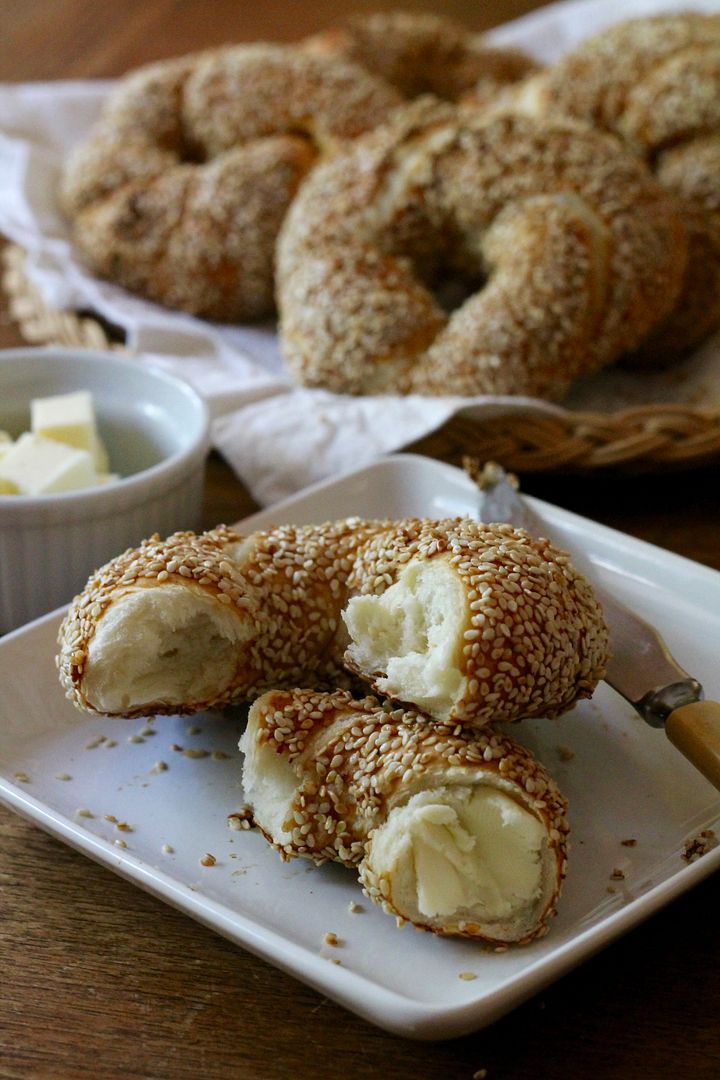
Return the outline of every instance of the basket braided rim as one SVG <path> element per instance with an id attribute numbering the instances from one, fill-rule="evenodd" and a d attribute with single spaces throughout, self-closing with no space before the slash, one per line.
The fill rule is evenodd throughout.
<path id="1" fill-rule="evenodd" d="M 460 414 L 407 448 L 434 457 L 459 463 L 467 453 L 484 460 L 491 459 L 512 470 L 529 472 L 580 471 L 606 468 L 625 469 L 647 469 L 695 466 L 720 456 L 720 409 L 702 409 L 685 405 L 662 404 L 628 408 L 611 413 L 569 412 L 551 416 L 518 412 L 480 421 Z M 2 251 L 2 286 L 8 298 L 10 316 L 29 344 L 108 350 L 123 349 L 122 344 L 112 339 L 96 318 L 71 311 L 60 311 L 49 306 L 24 272 L 25 252 L 19 245 L 9 244 Z"/>

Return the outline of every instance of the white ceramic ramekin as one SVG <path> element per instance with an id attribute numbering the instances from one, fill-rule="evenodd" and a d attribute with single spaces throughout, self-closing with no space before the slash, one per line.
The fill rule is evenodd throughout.
<path id="1" fill-rule="evenodd" d="M 190 386 L 158 369 L 114 353 L 29 348 L 0 352 L 0 427 L 15 437 L 29 428 L 29 404 L 32 399 L 87 388 L 94 396 L 100 434 L 108 450 L 111 470 L 122 478 L 103 487 L 38 497 L 0 494 L 0 632 L 6 632 L 73 599 L 94 570 L 122 551 L 156 532 L 166 535 L 179 529 L 197 529 L 200 523 L 206 458 L 209 447 L 209 419 L 206 404 Z"/>

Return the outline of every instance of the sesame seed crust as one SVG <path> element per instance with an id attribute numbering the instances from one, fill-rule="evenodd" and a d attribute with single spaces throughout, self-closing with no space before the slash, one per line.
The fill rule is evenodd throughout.
<path id="1" fill-rule="evenodd" d="M 372 697 L 358 701 L 342 690 L 329 694 L 300 690 L 268 692 L 252 706 L 245 741 L 246 752 L 265 747 L 288 762 L 298 782 L 280 835 L 273 835 L 272 827 L 258 819 L 258 806 L 254 807 L 256 824 L 284 858 L 302 856 L 319 863 L 330 860 L 358 869 L 365 893 L 388 913 L 438 934 L 473 938 L 493 944 L 516 942 L 523 945 L 546 932 L 566 873 L 567 804 L 551 777 L 530 752 L 505 735 L 491 729 L 480 731 L 443 724 L 432 724 L 414 710 L 394 709 Z M 392 877 L 373 868 L 373 837 L 392 809 L 405 804 L 417 792 L 449 785 L 490 785 L 507 793 L 544 824 L 554 884 L 534 913 L 533 922 L 518 937 L 505 933 L 497 937 L 492 929 L 470 920 L 422 919 L 396 907 Z"/>
<path id="2" fill-rule="evenodd" d="M 675 303 L 685 266 L 686 237 L 677 202 L 615 138 L 566 119 L 542 120 L 515 112 L 485 115 L 483 111 L 420 98 L 316 168 L 302 186 L 284 222 L 278 242 L 277 282 L 281 342 L 288 366 L 298 382 L 346 393 L 523 394 L 560 399 L 577 376 L 599 369 L 635 348 Z M 429 286 L 449 272 L 481 287 L 450 315 L 440 308 Z"/>
<path id="3" fill-rule="evenodd" d="M 647 162 L 659 181 L 681 198 L 689 234 L 689 272 L 675 311 L 657 329 L 641 352 L 650 360 L 671 357 L 698 345 L 720 322 L 720 15 L 688 11 L 624 20 L 595 35 L 519 89 L 521 106 L 537 116 L 564 115 L 617 135 L 631 151 Z"/>
<path id="4" fill-rule="evenodd" d="M 502 524 L 483 525 L 466 518 L 439 522 L 416 520 L 401 524 L 393 531 L 379 534 L 361 548 L 348 586 L 360 594 L 380 594 L 397 579 L 399 570 L 410 562 L 444 560 L 461 581 L 469 607 L 460 648 L 464 688 L 447 713 L 448 722 L 477 725 L 541 716 L 555 717 L 572 708 L 579 699 L 590 697 L 603 675 L 609 654 L 608 633 L 600 607 L 587 580 L 575 570 L 568 556 L 543 539 L 532 538 L 526 531 Z M 377 690 L 376 673 L 358 669 L 346 654 L 346 665 Z"/>
<path id="5" fill-rule="evenodd" d="M 481 525 L 469 519 L 378 521 L 351 518 L 319 525 L 283 526 L 242 537 L 224 525 L 201 535 L 181 531 L 162 541 L 157 535 L 122 554 L 99 570 L 72 604 L 59 630 L 58 669 L 67 696 L 80 709 L 102 712 L 86 694 L 86 678 L 92 639 L 107 612 L 137 591 L 181 585 L 189 595 L 210 597 L 247 628 L 234 652 L 234 675 L 214 693 L 197 700 L 144 702 L 122 708 L 122 716 L 191 712 L 251 700 L 266 689 L 301 685 L 331 687 L 349 684 L 348 671 L 374 685 L 378 673 L 361 670 L 350 658 L 342 614 L 352 594 L 379 595 L 395 583 L 409 562 L 444 560 L 458 578 L 466 595 L 468 615 L 455 651 L 461 656 L 462 689 L 442 717 L 454 723 L 477 725 L 536 716 L 558 716 L 593 692 L 608 659 L 608 635 L 600 608 L 587 581 L 574 568 L 568 556 L 545 541 L 507 525 Z"/>
<path id="6" fill-rule="evenodd" d="M 198 536 L 191 532 L 179 532 L 163 540 L 157 535 L 110 561 L 91 578 L 82 593 L 74 600 L 60 628 L 58 664 L 60 679 L 68 698 L 80 709 L 99 712 L 85 692 L 85 677 L 90 647 L 100 622 L 111 607 L 139 590 L 180 584 L 188 592 L 211 597 L 241 623 L 251 623 L 251 634 L 242 634 L 243 645 L 237 647 L 234 678 L 210 697 L 170 704 L 160 701 L 122 709 L 123 716 L 157 713 L 190 713 L 247 701 L 271 686 L 295 684 L 298 680 L 315 685 L 335 685 L 348 677 L 342 667 L 343 638 L 340 614 L 347 600 L 347 583 L 357 551 L 374 533 L 390 527 L 390 523 L 372 522 L 351 518 L 316 526 L 285 526 L 244 537 L 224 525 Z"/>
<path id="7" fill-rule="evenodd" d="M 315 55 L 342 57 L 369 70 L 397 88 L 407 99 L 430 92 L 443 99 L 455 100 L 468 91 L 480 87 L 485 92 L 523 77 L 535 68 L 534 62 L 520 50 L 495 48 L 488 45 L 481 35 L 470 33 L 463 27 L 447 18 L 427 12 L 392 11 L 350 16 L 338 25 L 305 39 L 301 45 Z"/>
<path id="8" fill-rule="evenodd" d="M 228 321 L 254 320 L 272 312 L 274 245 L 281 222 L 302 178 L 319 155 L 379 123 L 401 100 L 399 93 L 362 68 L 330 57 L 313 57 L 292 46 L 258 45 L 229 46 L 149 65 L 129 74 L 111 97 L 87 141 L 77 148 L 65 168 L 60 201 L 73 226 L 74 241 L 91 270 L 155 301 L 206 318 Z"/>

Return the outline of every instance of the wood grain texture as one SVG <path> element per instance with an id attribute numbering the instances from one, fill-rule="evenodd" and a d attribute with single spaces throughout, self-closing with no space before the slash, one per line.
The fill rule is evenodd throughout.
<path id="1" fill-rule="evenodd" d="M 447 1043 L 419 1044 L 385 1034 L 86 859 L 5 810 L 0 810 L 0 1077 L 4 1080 L 150 1080 L 309 1080 L 322 1077 L 469 1080 L 483 1068 L 489 1080 L 685 1080 L 715 1080 L 720 1074 L 720 923 L 720 876 L 716 876 L 486 1031 Z M 340 14 L 370 5 L 330 0 L 196 3 L 182 0 L 3 0 L 0 10 L 0 79 L 21 80 L 114 76 L 141 62 L 228 40 L 289 39 L 329 23 Z M 720 569 L 718 467 L 690 473 L 632 477 L 534 475 L 521 478 L 526 491 Z M 255 508 L 247 492 L 217 456 L 209 463 L 204 524 L 235 520 Z M 540 6 L 528 0 L 454 0 L 441 8 L 474 27 L 483 28 Z M 22 343 L 4 308 L 0 309 L 0 347 Z M 440 4 L 406 2 L 404 8 L 440 10 Z"/>

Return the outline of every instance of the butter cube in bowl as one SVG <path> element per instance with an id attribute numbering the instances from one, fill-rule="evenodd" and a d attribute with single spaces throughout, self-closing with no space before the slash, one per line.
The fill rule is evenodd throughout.
<path id="1" fill-rule="evenodd" d="M 165 535 L 179 529 L 197 529 L 201 523 L 205 462 L 209 447 L 209 420 L 206 404 L 189 385 L 141 361 L 114 353 L 28 348 L 0 352 L 0 634 L 68 602 L 83 587 L 91 573 L 111 558 L 156 532 Z"/>

